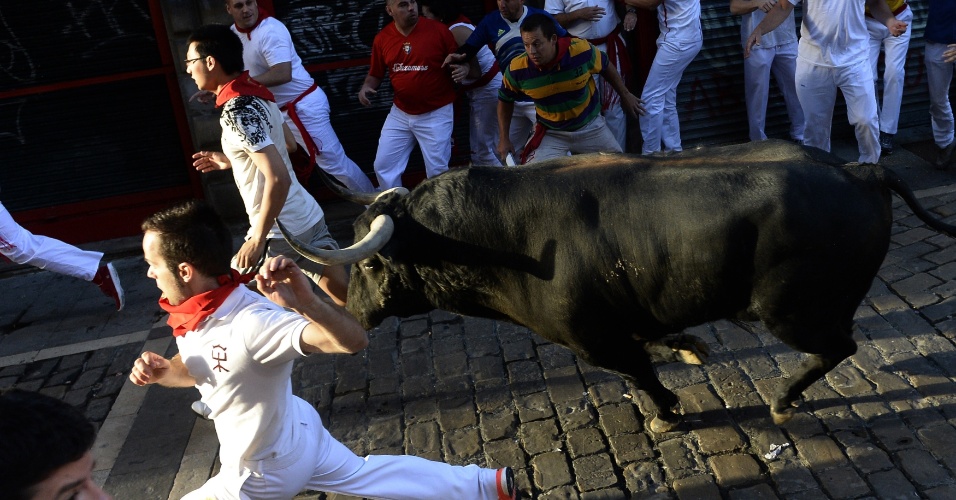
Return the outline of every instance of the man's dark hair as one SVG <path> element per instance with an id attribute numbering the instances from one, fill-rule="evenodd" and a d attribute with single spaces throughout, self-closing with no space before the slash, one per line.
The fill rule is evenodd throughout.
<path id="1" fill-rule="evenodd" d="M 461 9 L 457 1 L 453 0 L 418 0 L 419 7 L 427 7 L 443 24 L 450 25 L 457 21 L 461 14 Z"/>
<path id="2" fill-rule="evenodd" d="M 542 34 L 547 40 L 557 35 L 554 19 L 545 14 L 539 13 L 535 13 L 527 16 L 520 26 L 520 30 L 523 32 L 533 32 L 538 29 L 540 29 Z"/>
<path id="3" fill-rule="evenodd" d="M 242 56 L 242 42 L 234 32 L 226 25 L 214 24 L 201 26 L 193 31 L 188 40 L 188 44 L 195 43 L 198 55 L 202 57 L 212 56 L 222 67 L 225 73 L 229 75 L 242 72 L 244 68 Z"/>
<path id="4" fill-rule="evenodd" d="M 0 472 L 0 491 L 6 500 L 27 500 L 33 497 L 35 486 L 46 479 L 59 468 L 82 458 L 94 445 L 96 428 L 77 410 L 63 401 L 38 393 L 15 389 L 0 395 Z"/>
<path id="5" fill-rule="evenodd" d="M 217 212 L 209 205 L 202 201 L 192 200 L 156 213 L 144 220 L 141 226 L 143 232 L 154 231 L 161 234 L 160 245 L 160 254 L 174 274 L 179 263 L 187 262 L 203 274 L 214 277 L 230 273 L 230 261 L 233 254 L 232 237 L 229 230 Z"/>

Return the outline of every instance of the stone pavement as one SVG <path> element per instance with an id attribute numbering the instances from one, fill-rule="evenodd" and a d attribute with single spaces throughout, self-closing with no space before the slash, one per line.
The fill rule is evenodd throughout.
<path id="1" fill-rule="evenodd" d="M 803 358 L 763 332 L 752 333 L 726 321 L 690 329 L 708 344 L 713 352 L 706 366 L 660 365 L 661 380 L 681 397 L 686 421 L 678 431 L 658 435 L 647 430 L 640 411 L 647 398 L 617 377 L 584 364 L 569 352 L 516 325 L 441 312 L 387 321 L 372 332 L 369 349 L 352 356 L 313 356 L 298 362 L 293 374 L 295 393 L 316 405 L 331 433 L 357 453 L 407 453 L 454 463 L 514 467 L 523 497 L 544 499 L 705 498 L 956 498 L 956 244 L 924 226 L 896 199 L 893 245 L 857 316 L 859 352 L 809 389 L 794 419 L 780 428 L 772 424 L 766 405 L 772 390 Z M 176 499 L 216 472 L 216 440 L 211 423 L 196 417 L 188 408 L 199 393 L 193 389 L 139 388 L 126 381 L 130 365 L 143 349 L 171 354 L 176 350 L 156 300 L 158 296 L 133 239 L 108 243 L 128 293 L 127 308 L 118 314 L 92 284 L 51 273 L 8 267 L 0 272 L 0 389 L 14 386 L 47 393 L 78 406 L 101 428 L 96 445 L 97 478 L 116 499 Z M 956 219 L 956 175 L 935 172 L 917 156 L 900 148 L 885 162 L 896 171 L 906 170 L 922 204 L 949 221 Z M 306 492 L 297 498 L 346 498 Z"/>

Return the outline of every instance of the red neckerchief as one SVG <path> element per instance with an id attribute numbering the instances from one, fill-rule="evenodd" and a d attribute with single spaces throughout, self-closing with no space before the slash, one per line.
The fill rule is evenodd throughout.
<path id="1" fill-rule="evenodd" d="M 171 305 L 165 297 L 159 299 L 159 304 L 162 309 L 169 313 L 168 325 L 172 327 L 174 337 L 182 336 L 193 330 L 219 307 L 232 292 L 236 288 L 242 283 L 247 283 L 255 274 L 240 275 L 238 271 L 232 270 L 230 275 L 223 275 L 216 278 L 220 287 L 191 297 L 179 305 Z"/>
<path id="2" fill-rule="evenodd" d="M 216 100 L 216 106 L 220 107 L 230 100 L 241 95 L 249 95 L 275 102 L 274 95 L 262 84 L 251 78 L 248 71 L 244 71 L 241 75 L 226 84 L 218 94 Z"/>
<path id="3" fill-rule="evenodd" d="M 247 29 L 239 27 L 238 24 L 235 24 L 235 28 L 241 33 L 245 33 L 250 41 L 251 39 L 251 32 L 258 27 L 261 22 L 266 18 L 271 17 L 269 13 L 262 6 L 258 6 L 258 16 L 257 20 L 254 25 Z"/>
<path id="4" fill-rule="evenodd" d="M 558 37 L 557 44 L 557 49 L 555 58 L 549 63 L 543 66 L 537 68 L 541 71 L 546 71 L 551 69 L 557 65 L 568 52 L 572 37 L 566 36 L 564 37 Z"/>

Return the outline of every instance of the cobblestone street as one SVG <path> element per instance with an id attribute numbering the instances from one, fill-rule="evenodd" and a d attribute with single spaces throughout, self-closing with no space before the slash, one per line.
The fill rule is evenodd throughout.
<path id="1" fill-rule="evenodd" d="M 387 323 L 376 330 L 368 353 L 346 358 L 316 358 L 299 366 L 300 393 L 317 402 L 331 432 L 360 453 L 408 453 L 453 462 L 516 467 L 523 492 L 533 498 L 862 498 L 956 498 L 956 430 L 952 422 L 956 412 L 953 280 L 956 274 L 951 240 L 925 228 L 898 203 L 893 248 L 867 300 L 857 311 L 859 352 L 811 388 L 793 420 L 779 428 L 770 421 L 767 405 L 777 384 L 792 373 L 803 357 L 764 332 L 754 334 L 727 321 L 709 324 L 687 331 L 707 342 L 713 352 L 706 366 L 670 364 L 658 368 L 663 382 L 680 396 L 686 420 L 681 430 L 658 435 L 646 430 L 640 410 L 646 403 L 643 394 L 616 376 L 582 363 L 568 351 L 514 325 L 442 313 Z M 956 195 L 949 193 L 920 199 L 942 216 L 954 214 Z"/>
<path id="2" fill-rule="evenodd" d="M 515 325 L 437 311 L 401 320 L 392 317 L 372 332 L 369 349 L 353 356 L 314 356 L 298 361 L 293 374 L 295 392 L 317 407 L 331 433 L 358 454 L 406 453 L 457 464 L 514 467 L 523 498 L 550 499 L 707 498 L 760 499 L 956 498 L 956 244 L 924 226 L 899 199 L 894 198 L 894 233 L 889 255 L 856 315 L 859 352 L 809 389 L 793 420 L 779 427 L 772 423 L 767 405 L 777 385 L 793 373 L 803 357 L 754 325 L 754 333 L 725 320 L 687 330 L 708 344 L 712 352 L 705 365 L 668 364 L 657 367 L 663 383 L 680 396 L 685 420 L 675 431 L 657 435 L 649 430 L 640 410 L 648 404 L 645 395 L 619 377 L 581 362 L 567 350 Z M 82 408 L 99 427 L 97 479 L 118 500 L 179 498 L 217 471 L 216 440 L 212 423 L 198 418 L 188 408 L 198 395 L 195 389 L 138 388 L 126 380 L 133 359 L 146 349 L 171 355 L 176 351 L 141 256 L 129 251 L 115 261 L 128 291 L 127 309 L 117 314 L 92 285 L 52 273 L 27 271 L 3 274 L 0 283 L 0 388 L 18 387 L 54 395 Z M 956 183 L 939 183 L 916 192 L 921 203 L 940 218 L 956 219 Z M 345 499 L 340 495 L 304 493 L 296 498 Z"/>

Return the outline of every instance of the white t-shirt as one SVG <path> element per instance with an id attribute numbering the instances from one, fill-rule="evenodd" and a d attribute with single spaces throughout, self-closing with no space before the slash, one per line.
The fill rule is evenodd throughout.
<path id="1" fill-rule="evenodd" d="M 324 215 L 317 202 L 305 190 L 296 179 L 286 150 L 283 129 L 283 117 L 276 103 L 252 96 L 240 96 L 230 100 L 223 106 L 220 122 L 222 129 L 221 145 L 224 153 L 232 162 L 232 172 L 250 221 L 255 220 L 261 210 L 263 197 L 264 177 L 251 159 L 250 153 L 259 151 L 274 144 L 288 171 L 292 182 L 286 199 L 278 218 L 295 235 L 301 234 L 319 222 Z M 268 238 L 283 238 L 277 226 L 273 225 L 268 234 Z"/>
<path id="2" fill-rule="evenodd" d="M 701 12 L 700 0 L 665 0 L 657 7 L 660 35 L 657 42 L 668 40 L 673 41 L 693 41 L 702 40 L 702 31 L 700 22 Z"/>
<path id="3" fill-rule="evenodd" d="M 241 460 L 261 460 L 272 456 L 275 451 L 279 457 L 294 448 L 294 422 L 297 416 L 290 378 L 295 358 L 305 355 L 300 349 L 300 339 L 308 321 L 298 314 L 287 311 L 243 286 L 239 286 L 227 298 L 219 308 L 194 330 L 176 338 L 181 357 L 190 374 L 195 378 L 204 403 L 210 408 L 220 445 L 220 458 L 224 466 L 238 468 Z"/>
<path id="4" fill-rule="evenodd" d="M 598 21 L 593 21 L 582 20 L 565 27 L 572 36 L 585 39 L 593 39 L 605 37 L 613 31 L 620 21 L 615 9 L 614 2 L 610 0 L 546 0 L 544 9 L 553 15 L 572 12 L 587 7 L 603 7 L 606 12 Z"/>
<path id="5" fill-rule="evenodd" d="M 315 82 L 303 66 L 300 58 L 296 53 L 289 30 L 279 21 L 271 16 L 262 20 L 258 26 L 249 34 L 239 33 L 234 23 L 230 28 L 238 35 L 243 45 L 243 59 L 245 68 L 253 78 L 265 72 L 273 66 L 280 63 L 291 62 L 292 80 L 284 84 L 268 87 L 273 94 L 279 107 L 283 106 L 309 89 Z"/>
<path id="6" fill-rule="evenodd" d="M 755 46 L 754 49 L 779 47 L 779 46 L 797 42 L 797 37 L 795 25 L 794 11 L 792 9 L 789 16 L 776 28 L 770 32 L 762 35 L 760 45 Z M 758 24 L 763 20 L 766 14 L 759 8 L 749 13 L 741 16 L 741 41 L 743 47 L 748 39 Z"/>
<path id="7" fill-rule="evenodd" d="M 798 57 L 814 65 L 833 67 L 844 67 L 862 61 L 868 60 L 868 49 L 869 37 L 865 22 L 865 0 L 807 0 L 804 4 L 804 11 L 801 29 L 801 35 L 798 51 Z M 802 0 L 786 0 L 795 6 L 800 4 Z"/>

